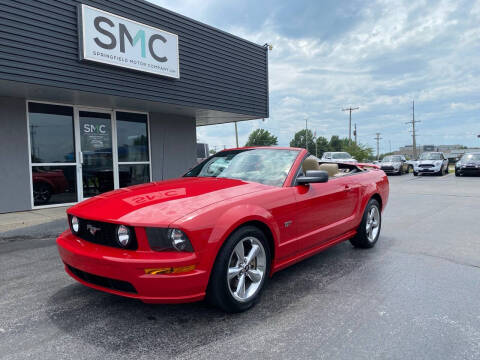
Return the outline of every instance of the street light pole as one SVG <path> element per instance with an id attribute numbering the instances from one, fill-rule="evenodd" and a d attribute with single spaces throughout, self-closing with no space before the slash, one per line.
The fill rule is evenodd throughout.
<path id="1" fill-rule="evenodd" d="M 237 149 L 239 147 L 238 136 L 238 132 L 237 123 L 235 120 L 234 125 L 235 123 L 235 128 L 236 144 Z"/>

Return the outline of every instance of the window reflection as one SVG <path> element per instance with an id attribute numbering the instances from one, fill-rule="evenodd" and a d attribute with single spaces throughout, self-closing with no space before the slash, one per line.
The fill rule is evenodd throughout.
<path id="1" fill-rule="evenodd" d="M 139 184 L 146 183 L 150 181 L 150 173 L 149 175 L 150 170 L 148 164 L 137 164 L 133 165 L 119 165 L 119 173 L 120 187 L 125 187 Z"/>
<path id="2" fill-rule="evenodd" d="M 124 112 L 116 112 L 117 124 L 118 158 L 120 162 L 126 162 L 149 161 L 148 142 L 147 114 L 130 113 Z"/>
<path id="3" fill-rule="evenodd" d="M 30 144 L 31 148 L 31 159 L 32 163 L 75 163 L 74 138 L 73 113 L 73 108 L 65 106 L 52 105 L 48 104 L 28 103 L 29 115 Z"/>
<path id="4" fill-rule="evenodd" d="M 33 197 L 35 206 L 77 202 L 76 172 L 76 166 L 32 166 Z"/>

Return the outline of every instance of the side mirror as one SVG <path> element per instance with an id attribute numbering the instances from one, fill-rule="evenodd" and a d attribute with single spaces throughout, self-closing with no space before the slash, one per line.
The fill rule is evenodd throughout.
<path id="1" fill-rule="evenodd" d="M 328 174 L 326 171 L 318 170 L 307 170 L 305 175 L 297 178 L 297 184 L 299 185 L 303 185 L 311 183 L 323 183 L 328 182 L 328 178 L 329 178 Z"/>

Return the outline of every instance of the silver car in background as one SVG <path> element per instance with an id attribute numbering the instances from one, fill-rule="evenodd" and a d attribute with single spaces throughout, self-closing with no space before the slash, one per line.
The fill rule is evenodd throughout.
<path id="1" fill-rule="evenodd" d="M 321 160 L 323 162 L 330 162 L 349 163 L 357 163 L 357 160 L 352 157 L 349 153 L 345 152 L 325 152 L 322 157 Z"/>
<path id="2" fill-rule="evenodd" d="M 443 175 L 448 173 L 448 166 L 449 162 L 443 152 L 423 152 L 414 166 L 414 176 L 422 175 L 427 174 Z"/>
<path id="3" fill-rule="evenodd" d="M 384 157 L 380 163 L 380 168 L 387 174 L 394 174 L 401 175 L 404 173 L 408 173 L 410 166 L 407 162 L 405 157 L 401 155 L 390 155 Z"/>

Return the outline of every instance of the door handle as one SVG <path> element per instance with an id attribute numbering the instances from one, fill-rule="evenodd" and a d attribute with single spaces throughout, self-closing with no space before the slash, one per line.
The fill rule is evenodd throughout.
<path id="1" fill-rule="evenodd" d="M 351 191 L 352 189 L 349 185 L 345 185 L 344 190 L 347 191 Z"/>
<path id="2" fill-rule="evenodd" d="M 83 156 L 83 152 L 81 151 L 80 150 L 79 155 L 80 164 L 83 165 L 84 160 Z"/>

